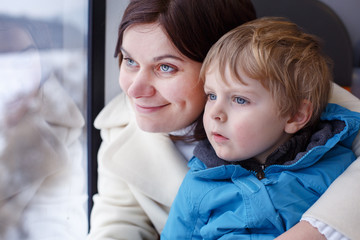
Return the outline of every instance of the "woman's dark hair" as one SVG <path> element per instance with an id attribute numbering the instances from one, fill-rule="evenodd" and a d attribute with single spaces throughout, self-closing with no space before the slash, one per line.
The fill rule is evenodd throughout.
<path id="1" fill-rule="evenodd" d="M 159 23 L 175 46 L 183 55 L 197 62 L 202 62 L 210 48 L 222 35 L 234 28 L 257 17 L 253 6 L 250 0 L 145 0 L 131 0 L 124 13 L 118 32 L 118 39 L 116 47 L 115 56 L 121 56 L 120 48 L 122 44 L 124 31 L 131 25 L 138 24 Z"/>

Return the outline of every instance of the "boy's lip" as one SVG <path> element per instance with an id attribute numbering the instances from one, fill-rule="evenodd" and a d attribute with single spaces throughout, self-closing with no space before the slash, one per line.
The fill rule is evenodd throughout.
<path id="1" fill-rule="evenodd" d="M 212 137 L 214 141 L 218 143 L 222 143 L 229 140 L 228 138 L 217 132 L 211 132 Z"/>

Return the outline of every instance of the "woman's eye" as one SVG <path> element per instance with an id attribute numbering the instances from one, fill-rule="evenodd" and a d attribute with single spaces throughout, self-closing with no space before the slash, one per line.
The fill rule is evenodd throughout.
<path id="1" fill-rule="evenodd" d="M 237 104 L 245 104 L 249 102 L 245 99 L 240 97 L 235 97 L 234 100 Z"/>
<path id="2" fill-rule="evenodd" d="M 164 72 L 169 73 L 174 71 L 175 69 L 172 67 L 168 65 L 164 64 L 161 64 L 159 68 L 161 72 Z"/>
<path id="3" fill-rule="evenodd" d="M 209 100 L 211 101 L 216 100 L 216 95 L 214 94 L 208 94 L 208 100 Z"/>
<path id="4" fill-rule="evenodd" d="M 124 58 L 124 62 L 125 61 L 127 66 L 136 66 L 137 65 L 135 61 L 129 58 Z"/>

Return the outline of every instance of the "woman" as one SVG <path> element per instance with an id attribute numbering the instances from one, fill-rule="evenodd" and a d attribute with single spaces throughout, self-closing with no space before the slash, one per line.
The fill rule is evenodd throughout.
<path id="1" fill-rule="evenodd" d="M 100 129 L 103 140 L 99 153 L 99 177 L 98 188 L 99 192 L 94 198 L 94 207 L 92 211 L 89 239 L 157 239 L 166 221 L 169 209 L 187 169 L 186 165 L 191 156 L 195 142 L 191 142 L 192 127 L 202 112 L 205 100 L 202 86 L 198 80 L 201 64 L 211 46 L 225 33 L 236 26 L 255 18 L 255 13 L 250 1 L 246 0 L 176 0 L 172 1 L 154 0 L 149 1 L 133 0 L 125 11 L 120 27 L 116 53 L 120 62 L 120 85 L 126 94 L 119 95 L 101 112 L 95 122 L 95 126 Z M 307 213 L 311 220 L 319 219 L 334 226 L 350 238 L 359 232 L 352 233 L 348 224 L 357 220 L 350 219 L 349 215 L 353 214 L 353 209 L 343 213 L 327 212 L 326 206 L 330 204 L 337 205 L 340 200 L 332 195 L 345 190 L 346 183 L 338 181 L 339 187 L 329 190 L 320 201 L 324 202 Z M 306 221 L 302 221 L 279 239 L 326 239 Z M 335 86 L 334 100 L 339 104 L 350 101 L 354 104 L 353 109 L 360 110 L 360 104 L 357 99 Z M 331 220 L 341 219 L 348 219 L 345 226 L 334 224 Z M 343 207 L 350 207 L 356 200 L 347 198 Z M 338 180 L 348 178 L 352 174 L 347 172 Z M 359 169 L 354 163 L 350 168 L 355 171 Z"/>

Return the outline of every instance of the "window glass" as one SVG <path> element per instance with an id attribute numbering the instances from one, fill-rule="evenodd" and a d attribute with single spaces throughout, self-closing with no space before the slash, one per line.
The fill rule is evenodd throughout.
<path id="1" fill-rule="evenodd" d="M 87 107 L 86 97 L 87 61 L 88 0 L 60 0 L 56 1 L 40 0 L 13 0 L 11 1 L 0 1 L 0 239 L 56 239 L 84 239 L 88 230 L 87 219 L 86 149 L 86 130 L 84 118 Z"/>

